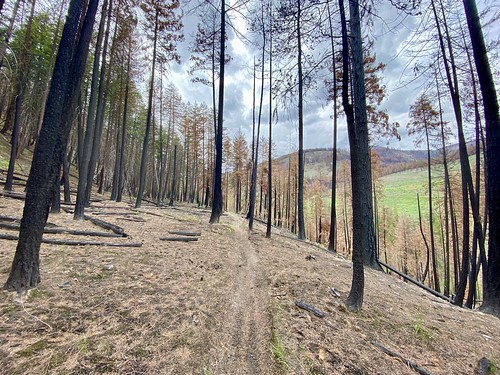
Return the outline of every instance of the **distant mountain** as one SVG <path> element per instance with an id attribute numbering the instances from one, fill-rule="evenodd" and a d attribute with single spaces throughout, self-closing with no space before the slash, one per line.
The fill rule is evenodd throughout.
<path id="1" fill-rule="evenodd" d="M 376 146 L 371 148 L 378 156 L 381 166 L 383 175 L 394 173 L 414 168 L 425 167 L 427 160 L 427 150 L 402 150 L 385 147 Z M 320 174 L 324 176 L 331 174 L 332 152 L 332 148 L 319 148 L 317 149 L 309 149 L 304 151 L 304 155 L 306 168 L 305 173 L 307 178 L 311 178 Z M 451 145 L 446 148 L 449 161 L 458 159 L 458 145 Z M 338 150 L 337 159 L 337 163 L 350 159 L 349 151 L 345 150 Z M 289 154 L 280 157 L 276 160 L 284 168 L 288 168 L 289 157 L 294 154 Z M 441 150 L 435 150 L 430 152 L 434 163 L 441 163 Z M 472 144 L 468 144 L 469 154 L 473 154 L 475 152 Z"/>
<path id="2" fill-rule="evenodd" d="M 412 163 L 424 160 L 427 160 L 427 152 L 424 150 L 401 150 L 384 147 L 378 147 L 378 146 L 371 149 L 377 154 L 381 161 L 383 166 L 405 163 Z"/>
<path id="3" fill-rule="evenodd" d="M 382 175 L 400 172 L 405 170 L 423 167 L 427 165 L 427 150 L 398 150 L 393 148 L 376 146 L 371 148 L 377 155 L 382 168 Z M 314 149 L 304 150 L 305 168 L 306 178 L 311 178 L 320 174 L 324 176 L 331 174 L 332 168 L 332 148 L 316 148 Z M 447 156 L 449 161 L 458 159 L 458 145 L 451 145 L 446 147 Z M 275 160 L 284 168 L 288 168 L 288 162 L 295 153 L 281 156 Z M 345 160 L 349 160 L 349 151 L 345 150 L 337 150 L 337 164 Z M 441 150 L 435 150 L 430 152 L 434 163 L 441 163 Z M 469 155 L 475 152 L 473 145 L 468 143 Z"/>
<path id="4" fill-rule="evenodd" d="M 380 159 L 383 168 L 394 169 L 395 166 L 404 165 L 411 165 L 420 164 L 426 160 L 427 156 L 426 151 L 420 150 L 400 150 L 383 147 L 372 147 Z M 321 173 L 323 174 L 331 172 L 332 156 L 332 148 L 323 148 L 321 149 L 310 149 L 304 151 L 304 156 L 306 168 L 306 175 Z M 345 150 L 338 150 L 337 159 L 338 163 L 350 159 L 349 151 Z M 276 160 L 284 167 L 288 167 L 288 162 L 291 155 L 283 155 Z"/>

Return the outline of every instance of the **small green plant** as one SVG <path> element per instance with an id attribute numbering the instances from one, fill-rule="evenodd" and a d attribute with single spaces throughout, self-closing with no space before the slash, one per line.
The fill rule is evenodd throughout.
<path id="1" fill-rule="evenodd" d="M 79 352 L 85 354 L 88 352 L 88 341 L 86 336 L 84 336 L 79 346 Z"/>
<path id="2" fill-rule="evenodd" d="M 280 368 L 284 369 L 288 368 L 288 364 L 286 360 L 285 350 L 280 337 L 279 334 L 276 329 L 272 329 L 271 346 L 271 351 L 277 363 Z"/>
<path id="3" fill-rule="evenodd" d="M 494 375 L 498 373 L 499 369 L 496 363 L 492 362 L 490 362 L 490 365 L 489 365 L 487 374 L 490 375 Z"/>
<path id="4" fill-rule="evenodd" d="M 30 301 L 32 301 L 36 299 L 41 298 L 45 295 L 44 294 L 41 290 L 37 289 L 32 289 L 28 291 L 28 297 Z"/>
<path id="5" fill-rule="evenodd" d="M 211 375 L 210 369 L 206 367 L 204 367 L 203 370 L 203 375 Z"/>
<path id="6" fill-rule="evenodd" d="M 429 343 L 432 341 L 432 337 L 429 332 L 425 329 L 424 325 L 424 321 L 423 314 L 419 313 L 415 322 L 414 321 L 413 329 L 416 336 L 422 340 L 427 343 Z"/>
<path id="7" fill-rule="evenodd" d="M 144 358 L 148 357 L 149 353 L 148 352 L 145 348 L 141 347 L 136 347 L 133 352 L 133 355 L 136 357 L 140 358 Z"/>
<path id="8" fill-rule="evenodd" d="M 9 165 L 9 160 L 1 158 L 0 159 L 0 168 L 6 170 L 8 169 Z"/>

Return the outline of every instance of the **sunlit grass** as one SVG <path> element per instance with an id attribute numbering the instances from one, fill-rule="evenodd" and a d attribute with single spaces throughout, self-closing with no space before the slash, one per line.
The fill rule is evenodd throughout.
<path id="1" fill-rule="evenodd" d="M 423 218 L 428 218 L 428 202 L 427 171 L 424 169 L 419 169 L 417 170 L 405 171 L 389 175 L 382 178 L 383 193 L 379 203 L 382 206 L 390 209 L 398 215 L 405 215 L 413 220 L 418 221 L 418 212 L 417 193 L 420 198 L 420 205 Z"/>
<path id="2" fill-rule="evenodd" d="M 428 176 L 427 168 L 418 168 L 388 175 L 381 178 L 381 182 L 383 187 L 383 193 L 379 203 L 384 207 L 389 208 L 398 215 L 405 215 L 414 221 L 418 223 L 418 213 L 417 194 L 419 195 L 422 218 L 426 221 L 429 217 L 428 202 Z M 438 212 L 436 204 L 442 202 L 444 191 L 444 169 L 442 164 L 436 164 L 431 167 L 434 212 Z M 452 189 L 454 182 L 460 181 L 460 165 L 458 160 L 449 163 L 449 172 L 452 179 Z M 475 155 L 470 155 L 469 160 L 473 175 L 475 172 L 474 164 L 475 162 Z"/>

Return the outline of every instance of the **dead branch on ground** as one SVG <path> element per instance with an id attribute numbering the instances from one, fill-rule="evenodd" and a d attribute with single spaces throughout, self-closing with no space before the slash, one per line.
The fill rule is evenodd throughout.
<path id="1" fill-rule="evenodd" d="M 296 306 L 312 313 L 316 316 L 322 318 L 323 318 L 327 315 L 326 314 L 310 305 L 307 304 L 299 300 L 296 300 L 295 303 Z"/>
<path id="2" fill-rule="evenodd" d="M 416 363 L 409 360 L 387 348 L 375 341 L 371 341 L 372 344 L 380 349 L 386 354 L 392 357 L 399 359 L 409 367 L 417 372 L 422 375 L 432 375 L 432 373 L 425 368 L 421 366 Z"/>

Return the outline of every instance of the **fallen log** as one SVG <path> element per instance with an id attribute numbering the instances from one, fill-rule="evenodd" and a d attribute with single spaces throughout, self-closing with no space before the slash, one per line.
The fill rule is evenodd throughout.
<path id="1" fill-rule="evenodd" d="M 136 214 L 129 211 L 96 211 L 92 212 L 93 215 L 104 216 L 117 216 L 130 215 L 134 215 Z"/>
<path id="2" fill-rule="evenodd" d="M 18 222 L 21 220 L 18 218 L 10 216 L 0 215 L 0 221 L 13 222 Z"/>
<path id="3" fill-rule="evenodd" d="M 88 220 L 93 223 L 105 229 L 111 230 L 113 232 L 123 237 L 127 237 L 128 236 L 124 231 L 124 229 L 120 227 L 102 220 L 85 215 L 84 216 L 85 220 Z"/>
<path id="4" fill-rule="evenodd" d="M 324 318 L 326 315 L 326 314 L 310 305 L 307 304 L 299 300 L 296 300 L 295 303 L 296 306 L 312 313 L 316 316 L 320 318 Z"/>
<path id="5" fill-rule="evenodd" d="M 117 217 L 117 220 L 123 220 L 135 222 L 139 222 L 143 223 L 148 222 L 145 220 L 140 218 L 130 217 Z"/>
<path id="6" fill-rule="evenodd" d="M 412 369 L 422 375 L 433 375 L 430 371 L 414 362 L 411 361 L 405 358 L 401 355 L 385 347 L 379 343 L 375 341 L 371 341 L 371 345 L 372 344 L 380 349 L 386 354 L 392 357 L 400 359 L 400 360 Z"/>
<path id="7" fill-rule="evenodd" d="M 75 235 L 89 236 L 104 237 L 124 237 L 123 235 L 115 233 L 104 232 L 90 231 L 80 230 L 76 230 L 60 228 L 45 228 L 43 233 L 49 233 L 54 234 L 63 233 Z"/>
<path id="8" fill-rule="evenodd" d="M 44 229 L 44 233 L 55 234 L 62 234 L 60 233 L 75 235 L 91 236 L 106 237 L 123 237 L 120 235 L 115 233 L 90 231 L 80 230 L 67 229 L 63 228 L 45 227 Z M 21 225 L 16 223 L 12 224 L 4 223 L 0 222 L 0 228 L 15 230 L 19 230 Z"/>
<path id="9" fill-rule="evenodd" d="M 164 217 L 164 215 L 159 214 L 143 210 L 139 209 L 133 209 L 132 211 L 136 212 L 143 213 L 159 217 Z"/>
<path id="10" fill-rule="evenodd" d="M 123 228 L 96 218 L 91 217 L 87 215 L 84 215 L 84 219 L 87 220 L 104 229 L 110 230 L 116 234 L 117 234 L 123 237 L 129 236 L 125 233 Z M 62 209 L 67 213 L 73 214 L 74 210 L 66 208 Z"/>
<path id="11" fill-rule="evenodd" d="M 452 301 L 450 298 L 430 288 L 416 280 L 405 274 L 388 265 L 382 261 L 378 259 L 378 263 L 402 277 L 406 280 L 409 281 L 414 284 L 427 291 L 435 296 L 443 299 L 451 303 Z"/>
<path id="12" fill-rule="evenodd" d="M 10 191 L 6 191 L 4 189 L 0 194 L 1 195 L 11 198 L 21 200 L 25 200 L 25 194 L 23 193 L 18 193 Z"/>
<path id="13" fill-rule="evenodd" d="M 150 200 L 145 198 L 142 198 L 142 201 L 146 202 L 153 205 L 157 207 L 161 206 L 161 204 L 155 201 Z"/>
<path id="14" fill-rule="evenodd" d="M 96 241 L 87 241 L 69 240 L 47 239 L 42 239 L 42 243 L 62 245 L 77 246 L 87 246 L 85 245 L 94 246 L 99 246 L 120 247 L 141 247 L 143 243 L 111 243 Z M 13 240 L 18 240 L 19 238 L 18 236 L 6 234 L 0 234 L 0 239 Z"/>
<path id="15" fill-rule="evenodd" d="M 160 238 L 160 240 L 165 241 L 174 241 L 185 242 L 189 242 L 198 241 L 198 238 L 196 237 L 163 237 L 165 238 Z"/>
<path id="16" fill-rule="evenodd" d="M 187 236 L 193 237 L 200 236 L 201 236 L 201 232 L 195 232 L 177 231 L 168 231 L 168 233 L 176 235 Z"/>

